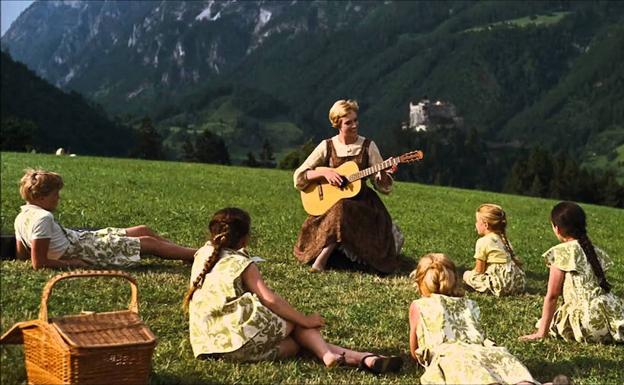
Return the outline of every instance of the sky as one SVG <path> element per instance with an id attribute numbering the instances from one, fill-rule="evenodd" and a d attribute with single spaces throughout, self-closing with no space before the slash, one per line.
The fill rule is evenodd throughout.
<path id="1" fill-rule="evenodd" d="M 0 0 L 1 10 L 0 9 L 1 17 L 1 31 L 0 35 L 4 35 L 9 28 L 11 24 L 34 0 Z"/>

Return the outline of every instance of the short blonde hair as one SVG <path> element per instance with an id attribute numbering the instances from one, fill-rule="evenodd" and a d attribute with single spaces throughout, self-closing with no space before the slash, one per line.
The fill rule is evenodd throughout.
<path id="1" fill-rule="evenodd" d="M 421 257 L 416 269 L 410 273 L 410 278 L 414 280 L 416 286 L 421 295 L 427 296 L 430 294 L 440 294 L 457 297 L 463 296 L 464 292 L 457 274 L 455 265 L 447 255 L 440 253 L 430 253 Z"/>
<path id="2" fill-rule="evenodd" d="M 60 190 L 64 185 L 63 180 L 60 174 L 39 169 L 38 170 L 30 169 L 26 169 L 24 175 L 20 181 L 20 195 L 25 201 L 30 202 L 39 198 L 44 197 L 56 190 Z"/>
<path id="3" fill-rule="evenodd" d="M 350 100 L 339 100 L 335 102 L 329 111 L 329 120 L 334 128 L 340 128 L 340 120 L 351 112 L 359 112 L 359 106 L 357 101 L 349 99 Z"/>

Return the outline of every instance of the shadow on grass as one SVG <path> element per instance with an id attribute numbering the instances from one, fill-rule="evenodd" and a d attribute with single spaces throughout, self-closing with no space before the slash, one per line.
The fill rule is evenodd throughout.
<path id="1" fill-rule="evenodd" d="M 133 272 L 142 273 L 172 273 L 174 274 L 179 273 L 190 274 L 191 265 L 184 264 L 180 261 L 168 262 L 170 261 L 164 261 L 160 259 L 155 258 L 153 259 L 142 259 L 142 261 L 139 265 L 126 269 L 129 273 Z"/>
<path id="2" fill-rule="evenodd" d="M 398 255 L 399 263 L 397 270 L 391 274 L 382 273 L 365 264 L 354 262 L 347 258 L 343 252 L 339 250 L 335 250 L 328 260 L 327 265 L 328 269 L 347 271 L 353 271 L 371 274 L 375 274 L 383 277 L 392 275 L 395 276 L 407 276 L 416 266 L 416 262 L 412 259 L 402 254 Z"/>
<path id="3" fill-rule="evenodd" d="M 550 381 L 559 374 L 563 374 L 571 378 L 582 378 L 587 377 L 588 373 L 597 368 L 611 368 L 608 370 L 616 370 L 621 367 L 621 361 L 615 358 L 611 360 L 600 358 L 584 356 L 578 356 L 573 359 L 565 361 L 550 362 L 536 359 L 528 359 L 524 361 L 525 365 L 538 381 Z"/>

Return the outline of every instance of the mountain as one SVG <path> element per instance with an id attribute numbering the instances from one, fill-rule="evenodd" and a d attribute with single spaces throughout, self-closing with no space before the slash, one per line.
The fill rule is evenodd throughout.
<path id="1" fill-rule="evenodd" d="M 156 123 L 174 147 L 186 133 L 206 129 L 220 133 L 239 155 L 254 149 L 264 140 L 276 141 L 282 153 L 309 138 L 318 139 L 331 134 L 326 115 L 331 102 L 339 98 L 356 98 L 361 102 L 361 131 L 379 142 L 386 154 L 403 151 L 397 130 L 407 118 L 408 102 L 424 96 L 453 102 L 469 130 L 475 128 L 481 137 L 501 147 L 513 143 L 524 149 L 540 146 L 554 154 L 561 152 L 575 156 L 589 166 L 620 169 L 624 151 L 624 100 L 621 87 L 624 2 L 562 1 L 237 1 L 141 1 L 125 2 L 37 1 L 19 17 L 2 39 L 2 48 L 52 83 L 82 93 L 112 113 L 156 116 Z M 261 113 L 252 114 L 240 104 L 242 94 L 249 95 L 246 105 L 261 105 Z M 284 126 L 287 138 L 280 138 Z"/>
<path id="2" fill-rule="evenodd" d="M 1 65 L 1 86 L 0 108 L 2 120 L 2 150 L 19 151 L 34 149 L 43 152 L 51 152 L 60 147 L 72 152 L 80 154 L 118 156 L 125 156 L 133 145 L 134 139 L 130 129 L 116 122 L 111 121 L 102 109 L 75 92 L 64 92 L 40 78 L 24 65 L 15 61 L 3 51 L 0 55 Z"/>

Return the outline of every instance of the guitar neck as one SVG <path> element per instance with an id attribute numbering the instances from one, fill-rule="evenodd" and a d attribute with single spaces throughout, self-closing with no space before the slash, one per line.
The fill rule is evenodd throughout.
<path id="1" fill-rule="evenodd" d="M 389 168 L 400 163 L 400 157 L 394 157 L 385 161 L 365 169 L 353 174 L 349 175 L 347 178 L 349 182 L 352 182 L 364 178 L 368 176 Z"/>

